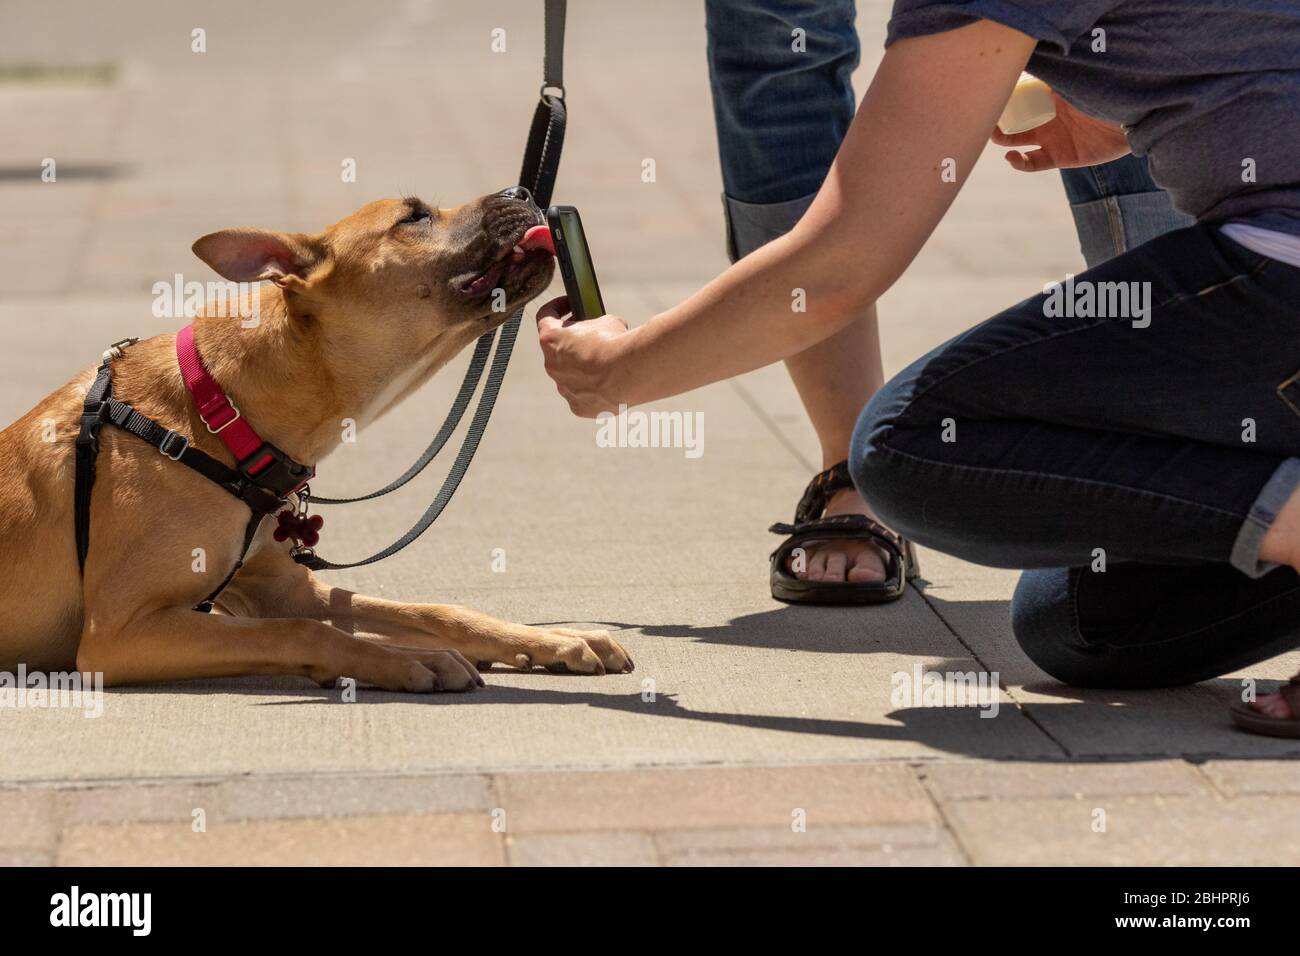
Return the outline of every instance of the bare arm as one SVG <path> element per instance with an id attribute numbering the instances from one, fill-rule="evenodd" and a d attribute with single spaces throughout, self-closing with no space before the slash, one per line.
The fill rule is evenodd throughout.
<path id="1" fill-rule="evenodd" d="M 1030 37 L 998 24 L 983 20 L 958 30 L 896 42 L 886 53 L 822 189 L 796 229 L 741 260 L 686 301 L 628 333 L 614 316 L 565 327 L 545 308 L 538 322 L 548 369 L 576 413 L 590 416 L 623 403 L 634 404 L 666 397 L 755 369 L 799 352 L 834 333 L 892 285 L 921 249 L 966 180 L 1036 43 Z M 794 310 L 796 290 L 802 290 L 807 311 Z"/>

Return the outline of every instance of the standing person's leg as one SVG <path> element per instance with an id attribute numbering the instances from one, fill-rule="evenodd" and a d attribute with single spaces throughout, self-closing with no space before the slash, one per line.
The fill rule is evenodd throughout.
<path id="1" fill-rule="evenodd" d="M 729 257 L 734 261 L 788 231 L 805 212 L 822 183 L 854 115 L 855 99 L 850 77 L 860 58 L 853 0 L 707 0 L 709 66 L 723 180 Z M 845 460 L 858 413 L 884 381 L 874 305 L 835 335 L 785 362 L 820 442 L 823 469 Z M 881 554 L 861 540 L 846 539 L 808 548 L 806 576 L 818 581 L 880 581 L 885 574 Z M 870 506 L 851 486 L 831 494 L 825 514 L 872 514 Z"/>
<path id="2" fill-rule="evenodd" d="M 1068 682 L 1098 686 L 1156 686 L 1208 678 L 1300 645 L 1300 580 L 1293 561 L 1300 545 L 1279 541 L 1274 519 L 1292 511 L 1300 482 L 1300 409 L 1294 398 L 1300 270 L 1247 251 L 1206 225 L 1168 234 L 1076 278 L 1076 287 L 1149 295 L 1148 321 L 1125 314 L 1061 314 L 1040 294 L 947 343 L 891 381 L 863 412 L 851 458 L 856 482 L 869 489 L 886 519 L 921 542 L 980 563 L 1047 570 L 1026 574 L 1013 611 L 1017 638 L 1040 667 Z"/>

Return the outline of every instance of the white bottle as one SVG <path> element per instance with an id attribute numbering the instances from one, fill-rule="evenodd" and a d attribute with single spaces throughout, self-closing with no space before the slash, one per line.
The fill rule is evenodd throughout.
<path id="1" fill-rule="evenodd" d="M 1027 72 L 1022 73 L 997 124 L 1003 134 L 1014 134 L 1028 131 L 1053 120 L 1057 115 L 1052 90 L 1042 81 Z"/>

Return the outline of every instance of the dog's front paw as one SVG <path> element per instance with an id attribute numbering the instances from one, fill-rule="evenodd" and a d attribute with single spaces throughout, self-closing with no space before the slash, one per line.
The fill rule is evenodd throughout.
<path id="1" fill-rule="evenodd" d="M 553 672 L 589 675 L 602 675 L 608 673 L 628 673 L 634 670 L 634 664 L 631 657 L 618 641 L 611 637 L 607 631 L 595 630 L 590 631 L 567 628 L 539 628 L 540 634 L 539 647 L 531 654 L 520 653 L 516 657 L 515 666 L 525 669 L 540 665 Z"/>

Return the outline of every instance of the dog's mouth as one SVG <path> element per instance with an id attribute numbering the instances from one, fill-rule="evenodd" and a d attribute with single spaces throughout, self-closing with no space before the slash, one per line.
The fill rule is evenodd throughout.
<path id="1" fill-rule="evenodd" d="M 502 245 L 489 265 L 481 271 L 457 277 L 453 282 L 458 292 L 467 299 L 474 300 L 484 298 L 500 287 L 504 289 L 511 280 L 527 278 L 534 274 L 538 265 L 548 260 L 555 254 L 547 225 L 533 225 L 521 230 L 511 243 Z"/>

